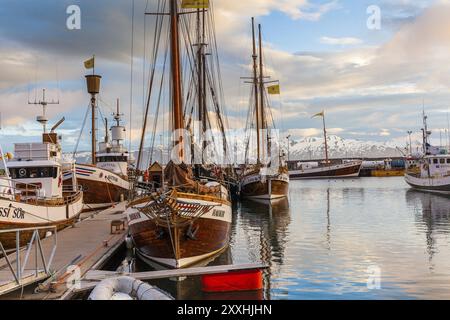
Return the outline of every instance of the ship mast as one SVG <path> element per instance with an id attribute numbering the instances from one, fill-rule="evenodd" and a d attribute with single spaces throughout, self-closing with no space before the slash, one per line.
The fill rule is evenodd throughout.
<path id="1" fill-rule="evenodd" d="M 32 102 L 28 102 L 28 104 L 33 105 L 41 105 L 43 110 L 42 115 L 43 116 L 37 116 L 36 121 L 43 125 L 43 134 L 47 133 L 47 127 L 48 119 L 46 114 L 47 106 L 50 105 L 59 104 L 59 101 L 55 102 L 55 101 L 50 102 L 46 101 L 46 89 L 43 89 L 43 96 L 42 100 Z"/>
<path id="2" fill-rule="evenodd" d="M 255 106 L 257 137 L 257 163 L 260 164 L 260 128 L 261 130 L 260 123 L 259 100 L 258 73 L 257 58 L 258 58 L 256 50 L 256 45 L 255 24 L 253 16 L 252 18 L 252 28 L 253 50 L 253 56 L 252 54 L 253 62 L 253 77 L 255 101 Z"/>
<path id="3" fill-rule="evenodd" d="M 95 125 L 96 117 L 96 95 L 99 93 L 101 76 L 93 74 L 86 76 L 87 86 L 87 90 L 90 95 L 91 93 L 91 112 L 92 130 L 91 135 L 92 135 L 91 139 L 92 147 L 91 145 L 92 151 L 91 149 L 92 164 L 95 165 L 96 163 L 96 123 Z"/>
<path id="4" fill-rule="evenodd" d="M 199 134 L 204 134 L 206 130 L 207 123 L 206 120 L 206 64 L 205 46 L 206 33 L 205 17 L 206 9 L 197 9 L 197 44 L 198 48 L 197 53 L 197 68 L 198 90 L 198 118 L 200 126 Z M 203 141 L 202 146 L 202 163 L 204 162 L 203 153 L 206 147 L 206 141 Z"/>
<path id="5" fill-rule="evenodd" d="M 265 132 L 267 132 L 263 130 L 267 130 L 267 124 L 265 116 L 265 88 L 264 79 L 263 56 L 262 33 L 262 31 L 261 24 L 258 25 L 259 39 L 259 65 L 260 73 L 259 78 L 260 100 L 260 105 L 261 125 L 261 129 Z M 264 147 L 267 145 L 267 151 L 267 155 L 269 155 L 269 151 L 268 136 L 267 139 L 267 143 L 266 145 L 266 141 L 264 141 L 264 134 L 263 136 L 263 158 L 265 155 L 265 151 Z"/>
<path id="6" fill-rule="evenodd" d="M 170 49 L 172 85 L 172 102 L 173 124 L 173 131 L 178 133 L 174 143 L 176 145 L 180 145 L 180 151 L 178 155 L 180 161 L 183 162 L 184 156 L 183 137 L 181 133 L 184 128 L 184 124 L 182 102 L 181 68 L 180 53 L 179 26 L 179 17 L 177 0 L 170 0 Z"/>
<path id="7" fill-rule="evenodd" d="M 423 108 L 423 122 L 424 128 L 422 129 L 423 133 L 423 149 L 424 155 L 428 155 L 429 154 L 428 149 L 428 137 L 431 133 L 428 131 L 427 118 L 428 118 L 426 114 L 425 115 L 425 111 Z"/>
<path id="8" fill-rule="evenodd" d="M 325 118 L 325 112 L 323 112 L 323 117 L 322 115 L 323 123 L 324 138 L 325 150 L 325 154 L 326 164 L 330 163 L 329 162 L 328 150 L 327 135 L 326 125 Z"/>

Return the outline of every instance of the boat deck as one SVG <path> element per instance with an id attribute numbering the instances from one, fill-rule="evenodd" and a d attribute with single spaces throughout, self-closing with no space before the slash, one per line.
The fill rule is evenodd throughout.
<path id="1" fill-rule="evenodd" d="M 33 293 L 37 285 L 29 286 L 32 284 L 42 283 L 48 276 L 42 271 L 36 275 L 34 267 L 37 259 L 38 270 L 44 269 L 42 262 L 38 258 L 37 250 L 31 250 L 28 265 L 33 266 L 33 271 L 25 270 L 21 279 L 21 285 L 17 284 L 4 258 L 0 258 L 0 299 L 15 299 L 19 298 L 36 300 L 61 298 L 65 292 L 72 288 L 71 280 L 79 280 L 86 272 L 100 267 L 115 251 L 124 241 L 126 231 L 122 230 L 116 234 L 111 234 L 111 221 L 116 220 L 125 220 L 125 201 L 113 207 L 107 209 L 95 215 L 90 215 L 85 219 L 75 225 L 57 233 L 57 248 L 50 268 L 53 275 L 45 284 L 41 293 Z M 54 244 L 53 236 L 42 240 L 42 249 L 47 258 L 50 254 Z M 16 269 L 16 256 L 14 252 L 9 257 L 14 269 Z M 25 249 L 20 252 L 22 261 L 25 257 Z M 26 286 L 29 290 L 18 290 Z"/>

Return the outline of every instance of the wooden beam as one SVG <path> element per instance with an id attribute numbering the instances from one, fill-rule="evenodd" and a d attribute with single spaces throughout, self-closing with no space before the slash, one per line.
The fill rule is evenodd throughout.
<path id="1" fill-rule="evenodd" d="M 226 272 L 260 269 L 265 269 L 269 266 L 262 264 L 243 264 L 241 265 L 229 265 L 219 266 L 201 267 L 181 269 L 167 270 L 132 273 L 123 273 L 111 271 L 91 270 L 87 272 L 83 280 L 92 281 L 99 281 L 113 277 L 128 276 L 140 280 L 151 280 L 176 277 L 196 276 L 209 274 L 228 273 Z"/>

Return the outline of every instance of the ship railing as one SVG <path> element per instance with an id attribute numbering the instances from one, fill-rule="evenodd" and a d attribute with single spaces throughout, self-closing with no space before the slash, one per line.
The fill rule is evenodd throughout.
<path id="1" fill-rule="evenodd" d="M 14 181 L 13 179 L 2 177 L 0 177 L 0 196 L 6 198 L 14 198 L 17 202 L 21 202 L 25 203 L 34 202 L 38 199 L 39 191 L 42 190 L 42 186 L 37 186 L 39 185 Z"/>
<path id="2" fill-rule="evenodd" d="M 70 195 L 64 197 L 64 204 L 68 204 L 72 203 L 78 199 L 81 196 L 82 192 L 82 187 L 80 186 L 78 186 L 75 188 L 71 186 L 63 186 L 63 193 L 69 193 Z"/>
<path id="3" fill-rule="evenodd" d="M 1 259 L 4 259 L 9 270 L 17 285 L 20 285 L 24 277 L 28 277 L 31 275 L 25 271 L 32 271 L 37 279 L 43 272 L 48 276 L 50 275 L 52 263 L 57 249 L 57 226 L 44 226 L 46 227 L 23 228 L 0 230 L 0 236 L 7 234 L 15 234 L 15 238 L 16 248 L 8 252 L 5 249 L 3 244 L 0 239 L 0 252 L 2 256 Z M 43 248 L 41 236 L 44 231 L 46 233 L 51 232 L 51 237 L 53 237 L 53 244 L 49 252 L 46 253 Z M 24 233 L 27 234 L 32 233 L 30 240 L 27 244 L 24 253 L 20 245 L 20 238 Z M 32 268 L 29 263 L 34 247 L 34 265 Z M 15 258 L 15 262 L 10 259 Z M 13 265 L 15 263 L 15 269 Z"/>

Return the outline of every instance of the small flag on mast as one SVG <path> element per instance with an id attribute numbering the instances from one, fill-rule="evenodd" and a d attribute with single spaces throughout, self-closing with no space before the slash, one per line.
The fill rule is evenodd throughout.
<path id="1" fill-rule="evenodd" d="M 209 7 L 209 0 L 183 0 L 182 3 L 182 8 L 185 9 L 208 9 Z"/>
<path id="2" fill-rule="evenodd" d="M 323 111 L 319 113 L 318 113 L 313 116 L 312 117 L 312 118 L 319 117 L 324 117 L 324 111 Z"/>
<path id="3" fill-rule="evenodd" d="M 95 64 L 95 57 L 92 57 L 91 59 L 84 61 L 84 65 L 86 69 L 93 69 Z"/>
<path id="4" fill-rule="evenodd" d="M 273 95 L 280 94 L 280 85 L 272 85 L 274 86 L 270 86 L 266 89 L 268 90 L 268 94 Z"/>

